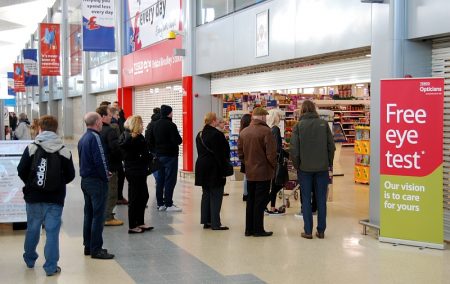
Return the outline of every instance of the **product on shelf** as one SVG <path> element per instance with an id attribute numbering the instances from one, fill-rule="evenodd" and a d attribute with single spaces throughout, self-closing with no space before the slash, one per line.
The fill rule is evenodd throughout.
<path id="1" fill-rule="evenodd" d="M 354 149 L 355 155 L 355 168 L 354 181 L 360 183 L 368 184 L 370 177 L 370 126 L 355 126 L 355 145 Z"/>

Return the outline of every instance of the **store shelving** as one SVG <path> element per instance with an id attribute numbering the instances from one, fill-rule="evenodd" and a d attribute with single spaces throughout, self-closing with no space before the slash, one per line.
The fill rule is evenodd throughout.
<path id="1" fill-rule="evenodd" d="M 355 155 L 354 178 L 354 181 L 358 183 L 369 184 L 370 174 L 370 126 L 355 126 L 356 135 L 355 145 L 354 149 Z"/>

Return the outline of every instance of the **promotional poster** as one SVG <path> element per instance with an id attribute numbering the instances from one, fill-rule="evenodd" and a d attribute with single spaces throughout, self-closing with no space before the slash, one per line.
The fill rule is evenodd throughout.
<path id="1" fill-rule="evenodd" d="M 37 49 L 23 49 L 24 68 L 25 82 L 25 86 L 38 86 L 38 79 L 37 58 Z"/>
<path id="2" fill-rule="evenodd" d="M 15 63 L 13 64 L 14 72 L 13 76 L 14 80 L 14 92 L 24 92 L 26 91 L 25 87 L 24 64 L 20 63 Z"/>
<path id="3" fill-rule="evenodd" d="M 41 59 L 40 64 L 41 72 L 41 76 L 60 76 L 60 25 L 52 23 L 40 23 L 40 45 Z"/>
<path id="4" fill-rule="evenodd" d="M 115 26 L 115 21 L 114 0 L 82 0 L 81 11 L 82 9 L 83 35 L 83 51 L 110 52 L 115 52 L 115 38 L 114 34 Z"/>

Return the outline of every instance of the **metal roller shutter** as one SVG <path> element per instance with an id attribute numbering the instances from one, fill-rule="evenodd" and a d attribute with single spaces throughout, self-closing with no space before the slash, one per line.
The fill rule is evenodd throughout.
<path id="1" fill-rule="evenodd" d="M 155 85 L 139 87 L 135 88 L 134 99 L 134 114 L 140 115 L 143 119 L 145 128 L 150 121 L 153 113 L 153 108 L 159 107 L 163 104 L 170 105 L 173 110 L 173 121 L 177 126 L 181 136 L 183 136 L 183 118 L 182 99 L 183 95 L 182 88 L 182 84 L 182 81 L 173 82 Z M 179 164 L 182 165 L 183 151 L 182 145 L 180 145 Z"/>
<path id="2" fill-rule="evenodd" d="M 432 47 L 432 77 L 441 77 L 445 78 L 444 107 L 444 143 L 443 147 L 444 151 L 444 164 L 443 168 L 444 176 L 443 192 L 444 222 L 444 239 L 448 241 L 450 238 L 450 160 L 445 157 L 449 157 L 450 145 L 450 121 L 448 117 L 450 114 L 450 37 L 433 40 Z"/>
<path id="3" fill-rule="evenodd" d="M 76 97 L 72 98 L 72 108 L 73 106 L 72 112 L 73 112 L 72 116 L 73 120 L 73 133 L 75 141 L 78 141 L 82 135 L 84 130 L 84 125 L 83 118 L 84 114 L 80 111 L 82 108 L 82 97 L 80 96 L 81 97 Z"/>
<path id="4" fill-rule="evenodd" d="M 211 79 L 211 94 L 217 94 L 247 92 L 301 88 L 362 83 L 370 82 L 371 66 L 371 59 L 367 57 L 362 58 L 348 59 L 311 65 L 300 67 L 277 70 L 271 70 L 271 66 L 265 71 L 261 69 L 259 73 L 247 74 L 217 78 Z"/>
<path id="5" fill-rule="evenodd" d="M 101 102 L 106 101 L 112 102 L 117 101 L 117 95 L 115 91 L 110 92 L 100 93 L 96 94 L 96 106 L 99 106 Z"/>

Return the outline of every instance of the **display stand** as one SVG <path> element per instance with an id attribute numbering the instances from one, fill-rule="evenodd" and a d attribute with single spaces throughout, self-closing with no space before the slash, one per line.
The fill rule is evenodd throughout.
<path id="1" fill-rule="evenodd" d="M 370 174 L 370 126 L 356 126 L 355 129 L 356 133 L 355 148 L 354 146 L 355 158 L 354 181 L 358 183 L 369 184 Z"/>
<path id="2" fill-rule="evenodd" d="M 25 203 L 22 190 L 24 184 L 18 175 L 17 168 L 24 150 L 32 141 L 1 141 L 0 144 L 0 223 L 13 223 L 13 229 L 26 229 L 26 223 L 27 219 L 26 212 Z"/>

